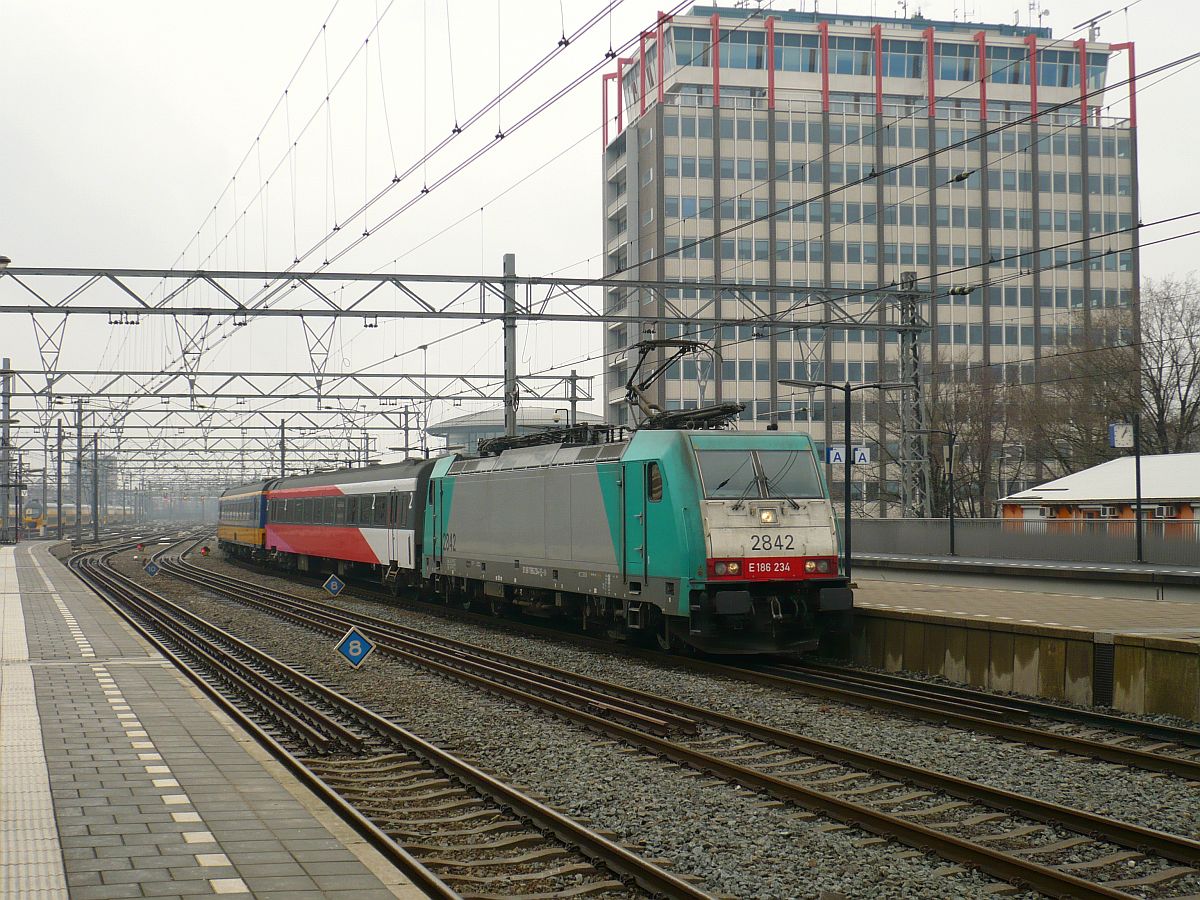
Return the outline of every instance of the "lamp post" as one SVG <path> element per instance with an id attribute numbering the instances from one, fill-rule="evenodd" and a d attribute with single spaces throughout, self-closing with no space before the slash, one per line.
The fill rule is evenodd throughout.
<path id="1" fill-rule="evenodd" d="M 931 434 L 940 434 L 946 436 L 948 440 L 948 455 L 947 464 L 949 501 L 948 505 L 949 551 L 950 556 L 956 556 L 955 533 L 955 503 L 954 472 L 956 432 L 946 429 L 923 429 L 914 433 Z"/>
<path id="2" fill-rule="evenodd" d="M 844 514 L 843 539 L 844 573 L 849 582 L 852 572 L 851 480 L 853 461 L 853 453 L 851 433 L 851 397 L 853 392 L 868 389 L 886 390 L 908 388 L 909 384 L 898 382 L 880 382 L 852 384 L 848 381 L 842 384 L 819 381 L 780 379 L 778 384 L 785 386 L 838 390 L 844 393 Z"/>

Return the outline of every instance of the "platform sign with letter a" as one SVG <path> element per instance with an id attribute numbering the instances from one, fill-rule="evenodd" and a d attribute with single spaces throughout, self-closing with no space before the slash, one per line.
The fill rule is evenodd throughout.
<path id="1" fill-rule="evenodd" d="M 853 446 L 851 450 L 851 465 L 864 465 L 870 463 L 870 448 L 865 446 Z M 826 450 L 826 462 L 830 465 L 843 465 L 845 461 L 845 448 L 841 446 L 828 446 Z"/>
<path id="2" fill-rule="evenodd" d="M 360 633 L 356 627 L 351 627 L 338 643 L 335 648 L 354 668 L 358 668 L 372 652 L 375 645 Z"/>
<path id="3" fill-rule="evenodd" d="M 346 585 L 336 574 L 331 574 L 328 579 L 324 582 L 323 587 L 331 596 L 336 597 L 345 589 Z"/>

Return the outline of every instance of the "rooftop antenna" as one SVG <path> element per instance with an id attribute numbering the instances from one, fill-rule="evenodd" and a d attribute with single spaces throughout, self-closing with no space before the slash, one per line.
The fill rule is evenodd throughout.
<path id="1" fill-rule="evenodd" d="M 902 18 L 907 19 L 908 17 L 908 4 L 907 0 L 897 0 L 897 6 L 901 8 L 902 14 Z"/>
<path id="2" fill-rule="evenodd" d="M 1078 24 L 1071 30 L 1076 31 L 1086 25 L 1088 25 L 1088 42 L 1093 43 L 1097 41 L 1100 31 L 1098 23 L 1110 14 L 1112 10 L 1107 10 Z"/>

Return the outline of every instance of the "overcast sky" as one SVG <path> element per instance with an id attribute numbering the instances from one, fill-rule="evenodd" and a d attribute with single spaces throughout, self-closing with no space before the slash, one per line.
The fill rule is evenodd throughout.
<path id="1" fill-rule="evenodd" d="M 283 268 L 334 225 L 347 225 L 340 237 L 361 233 L 365 223 L 343 218 L 377 191 L 556 43 L 603 7 L 601 1 L 325 0 L 190 3 L 2 0 L 0 26 L 0 249 L 15 265 L 246 268 Z M 503 252 L 516 252 L 520 274 L 600 274 L 600 86 L 596 76 L 336 263 L 341 271 L 498 272 Z M 1147 221 L 1200 208 L 1195 167 L 1197 66 L 1151 86 L 1139 96 L 1142 218 Z M 596 61 L 609 46 L 610 23 L 605 21 L 422 170 L 397 185 L 367 213 L 367 228 L 401 205 Z M 1136 40 L 1138 67 L 1144 71 L 1195 50 L 1200 14 L 1191 2 L 1140 0 L 1103 23 L 1101 41 Z M 178 348 L 165 321 L 119 330 L 96 321 L 71 323 L 62 366 L 162 368 Z M 370 331 L 347 321 L 329 368 L 362 368 L 382 361 L 397 371 L 420 371 L 422 354 L 393 357 L 461 325 L 386 326 Z M 307 366 L 297 325 L 272 319 L 253 325 L 211 353 L 210 367 L 239 369 Z M 598 327 L 523 328 L 520 370 L 541 370 L 595 354 L 601 345 Z M 430 370 L 500 372 L 499 326 L 440 344 Z M 1192 238 L 1144 251 L 1143 274 L 1152 278 L 1191 269 L 1200 245 Z M 0 350 L 19 367 L 38 367 L 28 320 L 0 318 Z M 1058 37 L 1073 36 L 1076 23 L 1111 8 L 1103 3 L 1051 0 L 1045 21 Z M 610 17 L 617 46 L 651 23 L 658 3 L 625 0 Z M 965 14 L 974 21 L 1028 21 L 1026 3 L 974 1 Z M 894 14 L 898 4 L 827 0 L 826 11 Z M 921 6 L 928 18 L 963 18 L 962 3 L 942 0 Z M 317 266 L 336 244 L 320 248 L 302 268 Z M 1124 78 L 1124 60 L 1110 74 L 1110 81 Z M 594 361 L 579 369 L 598 374 Z"/>

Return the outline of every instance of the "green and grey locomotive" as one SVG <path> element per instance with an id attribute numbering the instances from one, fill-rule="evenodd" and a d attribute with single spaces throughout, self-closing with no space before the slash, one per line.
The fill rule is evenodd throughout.
<path id="1" fill-rule="evenodd" d="M 488 606 L 497 615 L 516 608 L 528 614 L 573 619 L 587 631 L 656 641 L 663 648 L 692 648 L 711 653 L 764 653 L 814 649 L 822 631 L 844 625 L 852 605 L 852 591 L 839 571 L 837 527 L 827 488 L 810 437 L 796 433 L 651 429 L 635 431 L 629 439 L 604 443 L 544 443 L 477 458 L 443 457 L 433 462 L 428 483 L 421 554 L 421 575 L 428 589 L 450 601 Z"/>

